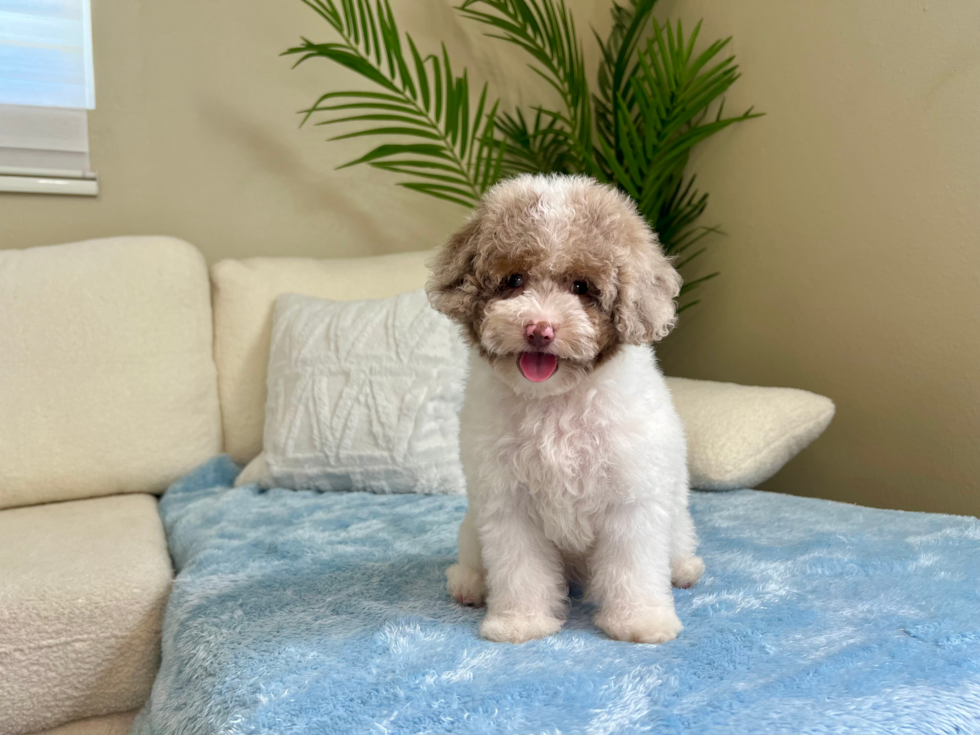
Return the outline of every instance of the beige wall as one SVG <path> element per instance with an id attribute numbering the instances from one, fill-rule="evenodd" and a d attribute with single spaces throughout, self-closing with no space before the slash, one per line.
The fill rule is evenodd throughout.
<path id="1" fill-rule="evenodd" d="M 833 397 L 838 415 L 827 434 L 766 485 L 770 489 L 893 507 L 980 514 L 980 135 L 980 4 L 967 0 L 924 4 L 881 0 L 743 0 L 727 3 L 661 0 L 660 12 L 706 19 L 703 39 L 731 34 L 745 75 L 730 94 L 731 109 L 754 104 L 769 114 L 704 144 L 694 163 L 713 199 L 705 222 L 723 224 L 730 237 L 715 240 L 709 266 L 723 271 L 660 352 L 667 370 L 678 375 L 807 388 Z M 331 31 L 297 0 L 275 2 L 94 0 L 98 108 L 91 116 L 92 155 L 104 192 L 97 200 L 0 195 L 0 247 L 20 247 L 114 234 L 153 233 L 177 235 L 198 244 L 210 260 L 259 254 L 339 255 L 419 249 L 438 243 L 460 220 L 463 210 L 393 187 L 390 175 L 368 169 L 332 170 L 366 146 L 326 144 L 323 128 L 296 129 L 296 111 L 320 93 L 349 81 L 319 61 L 293 72 L 278 54 L 302 34 L 325 40 Z M 512 100 L 535 98 L 538 86 L 509 47 L 479 38 L 479 29 L 460 26 L 449 1 L 398 0 L 392 4 L 402 25 L 427 50 L 445 38 L 452 54 Z M 573 0 L 579 26 L 606 25 L 606 0 Z"/>
<path id="2" fill-rule="evenodd" d="M 339 165 L 371 149 L 370 141 L 324 142 L 331 132 L 322 126 L 299 129 L 296 111 L 308 106 L 323 92 L 357 87 L 358 78 L 317 59 L 291 72 L 295 57 L 278 57 L 302 35 L 320 41 L 335 40 L 333 29 L 299 0 L 165 0 L 92 0 L 97 109 L 90 115 L 90 144 L 93 168 L 100 174 L 101 194 L 98 199 L 0 194 L 0 247 L 23 247 L 120 234 L 164 234 L 182 237 L 198 245 L 210 260 L 263 254 L 327 256 L 423 249 L 439 244 L 466 214 L 464 209 L 393 186 L 395 176 L 365 167 L 335 171 Z M 503 44 L 482 38 L 480 26 L 462 20 L 449 0 L 391 0 L 401 30 L 410 32 L 423 53 L 437 52 L 444 40 L 456 65 L 468 65 L 472 79 L 488 80 L 496 94 L 514 102 L 538 98 L 541 81 L 525 72 L 525 62 Z M 591 0 L 569 2 L 583 27 L 607 24 L 605 7 L 595 11 Z"/>
<path id="3" fill-rule="evenodd" d="M 713 196 L 706 220 L 722 223 L 730 237 L 715 241 L 710 266 L 722 272 L 662 352 L 667 371 L 688 376 L 806 388 L 833 397 L 839 410 L 828 432 L 764 488 L 894 508 L 980 514 L 980 27 L 980 2 L 953 0 L 929 4 L 881 0 L 809 0 L 805 2 L 665 0 L 659 9 L 691 21 L 704 16 L 706 38 L 731 35 L 744 75 L 728 98 L 732 110 L 755 104 L 769 115 L 718 136 L 700 149 L 696 163 L 700 181 Z"/>

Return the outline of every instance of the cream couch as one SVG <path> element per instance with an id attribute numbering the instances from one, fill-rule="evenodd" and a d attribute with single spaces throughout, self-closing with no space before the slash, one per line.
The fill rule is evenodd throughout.
<path id="1" fill-rule="evenodd" d="M 425 278 L 424 253 L 344 261 L 273 259 L 222 262 L 214 268 L 214 311 L 208 267 L 195 247 L 170 237 L 112 239 L 0 253 L 0 735 L 48 731 L 66 735 L 124 733 L 149 692 L 158 664 L 162 616 L 173 573 L 154 497 L 183 474 L 224 449 L 244 463 L 260 450 L 271 305 L 280 291 L 350 299 L 380 297 L 419 287 Z"/>
<path id="2" fill-rule="evenodd" d="M 67 735 L 124 733 L 149 692 L 158 665 L 162 617 L 173 573 L 154 498 L 177 478 L 223 450 L 243 464 L 260 452 L 272 306 L 278 293 L 291 292 L 338 299 L 379 298 L 420 287 L 424 281 L 426 252 L 329 262 L 275 257 L 217 263 L 210 271 L 195 247 L 169 237 L 132 237 L 0 253 L 0 735 L 45 732 Z M 727 396 L 754 389 L 676 380 L 673 387 L 679 408 L 706 417 L 690 438 L 696 475 L 702 486 L 751 483 L 760 460 L 780 466 L 789 456 L 756 456 L 751 464 L 743 462 L 746 432 L 734 426 L 735 453 L 719 451 L 725 444 L 709 434 L 721 415 L 732 429 Z M 818 434 L 834 414 L 831 402 L 801 391 L 783 392 L 783 410 L 797 399 L 811 402 L 797 414 L 782 412 L 796 429 Z M 760 436 L 756 445 L 795 452 L 808 441 L 803 432 L 797 446 Z M 770 423 L 770 430 L 785 438 L 788 424 Z M 823 412 L 813 413 L 812 399 L 826 401 Z M 754 403 L 753 426 L 758 426 L 761 402 Z"/>

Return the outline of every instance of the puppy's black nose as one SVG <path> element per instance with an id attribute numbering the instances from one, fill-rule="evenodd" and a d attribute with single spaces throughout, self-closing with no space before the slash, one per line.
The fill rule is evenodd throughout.
<path id="1" fill-rule="evenodd" d="M 536 323 L 530 324 L 525 327 L 525 333 L 527 341 L 536 349 L 542 349 L 549 345 L 554 339 L 555 331 L 552 325 L 547 322 L 542 321 Z"/>

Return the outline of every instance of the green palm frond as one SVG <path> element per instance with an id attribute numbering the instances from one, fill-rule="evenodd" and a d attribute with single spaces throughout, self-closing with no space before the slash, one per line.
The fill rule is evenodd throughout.
<path id="1" fill-rule="evenodd" d="M 507 149 L 504 160 L 504 175 L 510 175 L 524 172 L 537 173 L 548 173 L 555 172 L 570 173 L 577 170 L 577 159 L 573 150 L 574 145 L 566 124 L 553 112 L 538 108 L 530 121 L 526 119 L 523 112 L 519 108 L 514 115 L 505 112 L 497 122 L 497 127 L 505 137 Z"/>
<path id="2" fill-rule="evenodd" d="M 576 32 L 574 20 L 562 0 L 465 0 L 458 9 L 466 17 L 486 25 L 492 29 L 487 36 L 514 43 L 530 55 L 534 61 L 529 67 L 561 95 L 564 110 L 541 110 L 555 134 L 561 132 L 551 143 L 556 148 L 547 154 L 565 165 L 564 173 L 585 173 L 601 176 L 594 163 L 592 136 L 592 107 L 581 42 Z M 515 131 L 512 126 L 502 125 L 501 130 L 507 137 L 508 144 L 520 143 L 509 134 Z M 525 126 L 519 133 L 528 132 Z"/>
<path id="3" fill-rule="evenodd" d="M 636 200 L 640 210 L 656 230 L 667 253 L 679 256 L 706 236 L 719 230 L 695 224 L 706 208 L 708 196 L 694 188 L 695 176 L 684 177 L 691 149 L 700 141 L 733 124 L 759 115 L 750 109 L 737 117 L 723 117 L 724 104 L 719 104 L 714 115 L 709 117 L 709 109 L 740 76 L 733 57 L 718 58 L 731 39 L 724 39 L 711 44 L 697 55 L 694 51 L 701 24 L 686 40 L 682 23 L 661 25 L 653 19 L 653 36 L 637 49 L 635 66 L 630 74 L 627 88 L 612 92 L 614 117 L 612 136 L 598 135 L 602 166 L 607 167 L 618 184 Z M 679 264 L 686 265 L 704 250 L 678 260 Z"/>
<path id="4" fill-rule="evenodd" d="M 378 86 L 381 91 L 331 92 L 321 95 L 312 106 L 302 111 L 304 125 L 313 115 L 327 115 L 315 125 L 367 123 L 366 127 L 332 137 L 330 141 L 379 136 L 403 141 L 382 144 L 342 167 L 365 164 L 409 178 L 398 185 L 466 206 L 473 206 L 487 188 L 502 175 L 506 147 L 495 136 L 499 100 L 488 104 L 488 87 L 484 83 L 472 114 L 468 72 L 455 76 L 445 46 L 440 55 L 421 56 L 410 34 L 404 34 L 408 56 L 388 0 L 358 0 L 301 0 L 332 26 L 342 40 L 330 43 L 315 43 L 304 38 L 302 45 L 287 50 L 283 55 L 300 55 L 297 65 L 313 58 L 324 58 L 351 70 Z"/>
<path id="5" fill-rule="evenodd" d="M 626 7 L 614 2 L 611 11 L 613 25 L 605 42 L 595 33 L 602 54 L 597 74 L 598 91 L 594 99 L 596 128 L 598 135 L 603 136 L 610 147 L 616 148 L 618 144 L 615 116 L 616 96 L 622 96 L 629 111 L 635 107 L 629 89 L 629 82 L 636 70 L 636 52 L 643 32 L 648 25 L 649 19 L 657 0 L 630 0 Z"/>

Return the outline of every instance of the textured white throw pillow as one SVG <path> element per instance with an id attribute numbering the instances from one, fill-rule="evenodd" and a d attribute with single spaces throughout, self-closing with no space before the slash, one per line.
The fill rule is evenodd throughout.
<path id="1" fill-rule="evenodd" d="M 361 490 L 383 493 L 406 492 L 457 494 L 466 492 L 458 454 L 458 417 L 462 402 L 467 350 L 452 322 L 429 307 L 425 293 L 419 290 L 386 299 L 345 302 L 329 301 L 291 293 L 278 298 L 275 312 L 269 365 L 264 450 L 240 479 L 296 489 Z"/>

